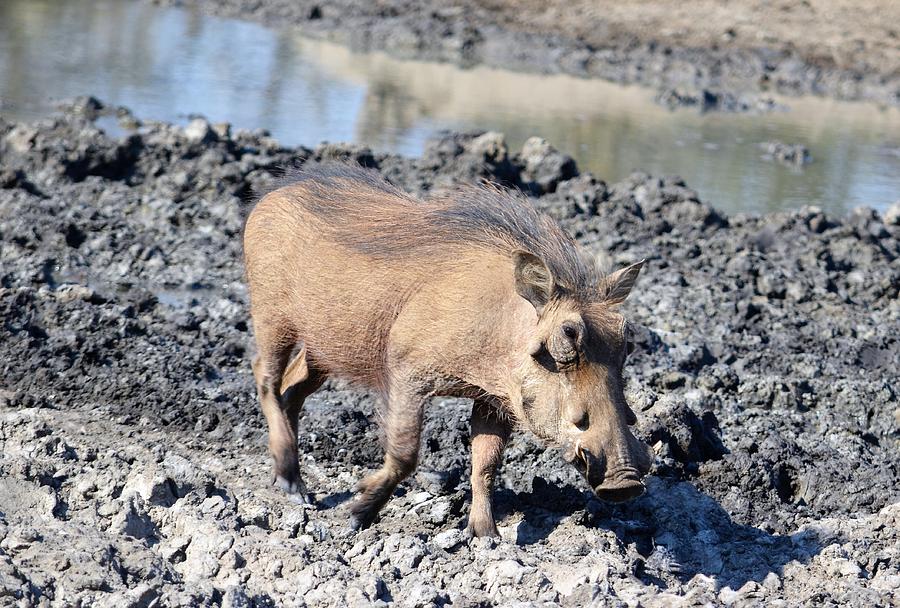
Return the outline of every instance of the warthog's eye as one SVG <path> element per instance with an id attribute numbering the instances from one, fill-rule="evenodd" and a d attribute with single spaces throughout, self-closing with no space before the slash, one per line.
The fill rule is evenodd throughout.
<path id="1" fill-rule="evenodd" d="M 567 323 L 562 326 L 562 330 L 565 336 L 570 340 L 574 342 L 578 336 L 578 328 L 571 324 Z"/>
<path id="2" fill-rule="evenodd" d="M 558 365 L 562 369 L 573 367 L 578 363 L 579 355 L 579 347 L 581 330 L 576 323 L 570 322 L 565 322 L 559 328 L 558 333 L 554 333 L 547 342 L 548 349 Z"/>

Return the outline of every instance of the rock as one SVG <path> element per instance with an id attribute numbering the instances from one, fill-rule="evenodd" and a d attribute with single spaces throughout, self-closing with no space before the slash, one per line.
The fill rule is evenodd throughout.
<path id="1" fill-rule="evenodd" d="M 254 605 L 252 599 L 238 586 L 227 589 L 222 599 L 222 608 L 250 608 Z"/>
<path id="2" fill-rule="evenodd" d="M 300 531 L 308 521 L 306 510 L 301 507 L 285 509 L 280 520 L 281 529 L 285 530 L 290 537 L 296 537 Z"/>
<path id="3" fill-rule="evenodd" d="M 219 531 L 216 526 L 207 522 L 205 522 L 194 530 L 191 536 L 191 541 L 184 551 L 185 560 L 177 564 L 176 568 L 188 581 L 201 581 L 216 576 L 221 568 L 220 559 L 233 546 L 235 541 L 234 536 L 230 533 Z"/>
<path id="4" fill-rule="evenodd" d="M 770 572 L 766 576 L 762 582 L 762 585 L 771 592 L 779 591 L 782 587 L 782 583 L 778 575 L 774 572 Z"/>
<path id="5" fill-rule="evenodd" d="M 502 581 L 509 581 L 515 584 L 520 583 L 525 575 L 535 570 L 524 566 L 520 562 L 510 559 L 506 559 L 492 564 L 487 567 L 485 571 L 485 578 L 489 587 L 495 586 Z"/>
<path id="6" fill-rule="evenodd" d="M 462 182 L 473 182 L 486 176 L 500 183 L 512 185 L 518 182 L 519 169 L 509 159 L 507 145 L 502 134 L 494 132 L 478 133 L 454 133 L 442 132 L 426 142 L 422 157 L 419 162 L 422 167 L 436 170 L 435 183 L 436 188 L 452 188 L 456 184 Z"/>
<path id="7" fill-rule="evenodd" d="M 204 118 L 193 118 L 184 129 L 184 135 L 190 142 L 202 144 L 209 143 L 216 140 L 217 136 L 210 123 Z"/>
<path id="8" fill-rule="evenodd" d="M 165 540 L 157 546 L 157 550 L 165 560 L 174 563 L 178 563 L 182 561 L 186 558 L 186 550 L 192 539 L 187 536 L 176 536 Z"/>
<path id="9" fill-rule="evenodd" d="M 473 138 L 466 146 L 467 152 L 476 156 L 480 156 L 487 162 L 497 165 L 508 161 L 508 150 L 504 135 L 501 133 L 490 131 Z"/>
<path id="10" fill-rule="evenodd" d="M 23 125 L 16 125 L 5 137 L 5 142 L 15 152 L 21 154 L 27 154 L 32 148 L 35 143 L 35 139 L 37 136 L 37 131 L 30 127 Z"/>
<path id="11" fill-rule="evenodd" d="M 900 591 L 900 574 L 886 574 L 878 573 L 872 582 L 872 586 L 877 589 L 884 591 L 892 595 L 896 595 L 897 592 Z"/>
<path id="12" fill-rule="evenodd" d="M 422 484 L 429 493 L 436 495 L 452 490 L 459 481 L 459 476 L 457 471 L 445 471 L 427 470 L 423 469 L 416 472 L 416 478 L 418 482 Z"/>
<path id="13" fill-rule="evenodd" d="M 331 532 L 327 524 L 319 520 L 310 520 L 305 527 L 305 532 L 312 537 L 315 541 L 320 542 L 327 540 L 331 538 Z"/>
<path id="14" fill-rule="evenodd" d="M 88 120 L 94 120 L 107 110 L 106 105 L 94 96 L 79 96 L 71 100 L 64 102 L 58 105 L 60 110 L 81 116 Z"/>
<path id="15" fill-rule="evenodd" d="M 671 110 L 684 107 L 695 107 L 701 112 L 719 111 L 730 112 L 745 112 L 749 111 L 762 112 L 769 112 L 778 108 L 778 104 L 770 97 L 751 94 L 739 95 L 726 91 L 716 91 L 708 89 L 693 90 L 677 87 L 663 89 L 653 98 L 657 103 L 666 107 Z"/>
<path id="16" fill-rule="evenodd" d="M 14 531 L 11 533 L 7 533 L 0 543 L 0 548 L 13 553 L 17 553 L 26 549 L 36 542 L 42 539 L 41 535 L 36 530 L 27 528 Z"/>
<path id="17" fill-rule="evenodd" d="M 681 463 L 686 464 L 718 459 L 726 453 L 720 434 L 719 424 L 714 413 L 710 411 L 700 413 L 684 403 L 680 403 L 668 397 L 663 397 L 650 408 L 645 415 L 646 422 L 641 423 L 642 434 L 652 446 L 661 441 L 667 448 L 666 454 L 671 456 Z"/>
<path id="18" fill-rule="evenodd" d="M 231 139 L 231 131 L 232 125 L 227 122 L 212 123 L 210 127 L 214 133 L 217 140 L 226 140 Z"/>
<path id="19" fill-rule="evenodd" d="M 433 537 L 432 541 L 435 546 L 441 549 L 448 551 L 464 542 L 465 536 L 461 530 L 454 528 L 437 534 Z"/>
<path id="20" fill-rule="evenodd" d="M 761 143 L 764 154 L 764 158 L 771 159 L 790 166 L 800 167 L 811 162 L 812 158 L 808 149 L 803 144 L 789 144 L 777 141 Z"/>
<path id="21" fill-rule="evenodd" d="M 146 511 L 145 503 L 139 494 L 133 493 L 123 497 L 121 507 L 117 513 L 113 515 L 109 531 L 119 534 L 123 534 L 138 539 L 148 539 L 154 537 L 157 533 L 156 527 Z"/>
<path id="22" fill-rule="evenodd" d="M 837 559 L 829 565 L 829 569 L 833 574 L 844 577 L 856 578 L 862 575 L 862 571 L 858 564 L 846 559 Z"/>
<path id="23" fill-rule="evenodd" d="M 584 174 L 561 182 L 554 193 L 541 197 L 538 204 L 543 212 L 558 220 L 589 216 L 597 214 L 598 207 L 608 198 L 608 191 L 605 183 L 588 174 Z"/>
<path id="24" fill-rule="evenodd" d="M 551 193 L 555 191 L 559 182 L 575 177 L 578 173 L 575 163 L 572 158 L 559 152 L 544 139 L 537 137 L 527 139 L 523 146 L 520 156 L 524 166 L 521 176 L 522 182 L 536 193 Z"/>
<path id="25" fill-rule="evenodd" d="M 440 526 L 446 523 L 453 510 L 453 507 L 450 501 L 446 499 L 437 499 L 429 510 L 427 518 L 432 524 Z"/>
<path id="26" fill-rule="evenodd" d="M 896 226 L 900 225 L 900 200 L 894 203 L 884 212 L 883 217 L 884 223 L 890 226 Z"/>
<path id="27" fill-rule="evenodd" d="M 430 608 L 434 606 L 442 605 L 445 601 L 444 595 L 436 588 L 432 585 L 424 584 L 417 584 L 408 594 L 403 604 L 415 608 Z"/>
<path id="28" fill-rule="evenodd" d="M 5 518 L 18 517 L 30 518 L 36 515 L 42 517 L 51 517 L 58 504 L 56 494 L 49 488 L 39 486 L 24 480 L 17 479 L 10 477 L 0 477 L 0 510 Z"/>
<path id="29" fill-rule="evenodd" d="M 421 492 L 417 492 L 413 494 L 409 497 L 409 500 L 412 505 L 419 505 L 424 503 L 432 499 L 432 495 L 428 492 L 423 491 Z"/>
<path id="30" fill-rule="evenodd" d="M 175 486 L 174 481 L 160 472 L 149 470 L 130 476 L 122 493 L 138 493 L 142 499 L 152 505 L 171 506 L 178 499 L 174 491 Z"/>
<path id="31" fill-rule="evenodd" d="M 734 590 L 729 587 L 725 587 L 719 592 L 718 597 L 719 601 L 726 606 L 731 606 L 738 600 L 739 596 L 738 592 Z"/>
<path id="32" fill-rule="evenodd" d="M 107 608 L 153 608 L 160 605 L 160 592 L 145 583 L 138 583 L 134 588 L 114 593 L 105 597 L 98 605 Z"/>
<path id="33" fill-rule="evenodd" d="M 364 145 L 349 143 L 323 143 L 314 150 L 314 158 L 319 161 L 327 161 L 331 160 L 344 161 L 352 161 L 363 166 L 368 167 L 374 166 L 375 162 L 373 154 L 370 148 Z"/>

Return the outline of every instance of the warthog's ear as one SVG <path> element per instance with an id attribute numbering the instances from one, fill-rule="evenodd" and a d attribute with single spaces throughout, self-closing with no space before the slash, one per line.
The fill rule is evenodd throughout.
<path id="1" fill-rule="evenodd" d="M 618 304 L 624 301 L 631 291 L 643 265 L 646 260 L 641 261 L 619 270 L 611 274 L 605 278 L 603 287 L 605 291 L 604 302 L 608 304 Z"/>
<path id="2" fill-rule="evenodd" d="M 516 251 L 513 255 L 516 289 L 519 295 L 531 303 L 540 314 L 552 295 L 554 287 L 554 280 L 549 270 L 542 260 L 533 254 L 523 251 Z"/>

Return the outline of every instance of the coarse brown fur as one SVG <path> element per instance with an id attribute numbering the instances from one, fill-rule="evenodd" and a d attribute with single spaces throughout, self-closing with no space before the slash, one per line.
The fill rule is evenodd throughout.
<path id="1" fill-rule="evenodd" d="M 351 508 L 356 526 L 369 525 L 398 482 L 414 469 L 418 456 L 423 405 L 434 394 L 473 397 L 473 500 L 470 527 L 475 534 L 496 534 L 488 496 L 494 472 L 513 421 L 519 421 L 550 442 L 571 447 L 590 482 L 598 488 L 615 477 L 627 488 L 608 492 L 613 499 L 634 493 L 638 477 L 649 467 L 646 451 L 626 427 L 634 419 L 621 393 L 620 374 L 624 348 L 624 319 L 613 309 L 629 292 L 640 265 L 603 278 L 594 262 L 549 218 L 538 213 L 523 197 L 488 185 L 461 187 L 421 202 L 390 185 L 371 171 L 336 163 L 306 167 L 288 177 L 285 184 L 263 197 L 248 217 L 244 235 L 246 268 L 259 356 L 254 368 L 260 399 L 268 424 L 278 483 L 291 492 L 305 495 L 296 454 L 297 417 L 303 400 L 331 376 L 342 377 L 377 393 L 385 404 L 383 416 L 386 456 L 382 469 L 359 483 L 359 495 Z M 572 410 L 597 412 L 591 431 L 565 427 Z"/>

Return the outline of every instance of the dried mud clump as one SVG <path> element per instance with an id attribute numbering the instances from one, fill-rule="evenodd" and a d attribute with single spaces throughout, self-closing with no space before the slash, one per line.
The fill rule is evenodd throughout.
<path id="1" fill-rule="evenodd" d="M 91 122 L 102 106 L 84 100 L 35 125 L 0 123 L 0 546 L 0 598 L 12 605 L 184 606 L 545 605 L 817 605 L 888 606 L 900 595 L 900 410 L 896 361 L 900 360 L 900 224 L 865 208 L 838 219 L 813 208 L 758 217 L 726 217 L 706 205 L 681 179 L 635 174 L 615 185 L 583 172 L 546 142 L 532 139 L 523 151 L 509 150 L 500 134 L 449 134 L 432 142 L 418 160 L 380 154 L 359 146 L 285 149 L 263 132 L 238 131 L 197 118 L 186 127 L 141 121 L 118 109 L 114 113 L 135 129 L 112 139 Z M 250 372 L 250 336 L 239 237 L 250 193 L 274 183 L 280 167 L 325 158 L 343 158 L 375 168 L 396 185 L 418 194 L 484 176 L 528 192 L 533 201 L 612 268 L 647 258 L 640 283 L 625 306 L 636 327 L 636 349 L 627 367 L 628 396 L 640 419 L 637 431 L 658 455 L 644 497 L 618 507 L 599 502 L 554 453 L 522 434 L 511 443 L 500 475 L 495 507 L 503 539 L 470 541 L 463 535 L 468 496 L 468 402 L 438 398 L 428 412 L 421 468 L 399 491 L 371 530 L 346 533 L 348 490 L 380 459 L 374 402 L 335 382 L 309 401 L 299 426 L 304 474 L 316 495 L 317 509 L 304 509 L 270 487 L 270 465 Z"/>

